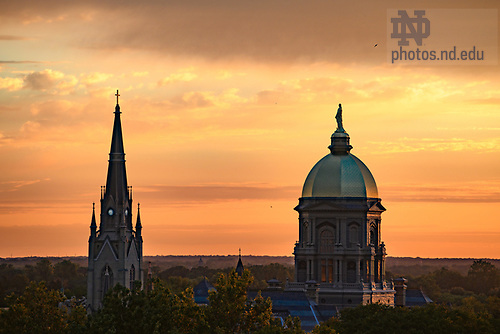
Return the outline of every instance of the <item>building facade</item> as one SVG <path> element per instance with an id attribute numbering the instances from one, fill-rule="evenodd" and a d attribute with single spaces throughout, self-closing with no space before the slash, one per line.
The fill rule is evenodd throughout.
<path id="1" fill-rule="evenodd" d="M 103 297 L 109 289 L 118 283 L 128 288 L 134 288 L 134 281 L 140 281 L 142 286 L 144 280 L 142 227 L 139 204 L 137 210 L 137 217 L 134 230 L 132 216 L 132 188 L 128 186 L 125 164 L 125 157 L 119 106 L 117 93 L 117 102 L 114 114 L 114 121 L 106 184 L 101 188 L 99 228 L 97 224 L 94 204 L 90 229 L 88 261 L 87 303 L 90 311 L 98 309 L 102 304 Z"/>
<path id="2" fill-rule="evenodd" d="M 385 280 L 385 263 L 386 249 L 381 237 L 381 215 L 385 210 L 381 203 L 374 178 L 365 164 L 351 153 L 350 137 L 344 129 L 342 122 L 342 109 L 340 105 L 337 114 L 337 128 L 331 137 L 330 153 L 325 156 L 312 168 L 305 181 L 299 203 L 295 209 L 299 214 L 299 239 L 294 247 L 295 265 L 295 282 L 288 284 L 287 289 L 306 290 L 311 297 L 315 297 L 318 304 L 333 305 L 344 307 L 377 302 L 394 306 L 394 289 Z"/>

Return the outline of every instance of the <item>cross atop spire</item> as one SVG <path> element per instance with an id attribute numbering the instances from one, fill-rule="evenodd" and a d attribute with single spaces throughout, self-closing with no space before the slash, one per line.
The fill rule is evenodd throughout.
<path id="1" fill-rule="evenodd" d="M 119 95 L 119 91 L 117 88 L 117 91 L 115 95 L 117 100 L 117 106 L 119 103 L 119 99 L 120 93 Z"/>
<path id="2" fill-rule="evenodd" d="M 131 192 L 127 184 L 126 170 L 125 165 L 125 157 L 122 131 L 120 115 L 120 106 L 117 104 L 115 108 L 113 129 L 109 159 L 108 172 L 105 191 L 104 199 L 106 199 L 110 196 L 112 196 L 115 203 L 131 199 Z M 119 92 L 118 89 L 116 94 L 118 103 Z"/>

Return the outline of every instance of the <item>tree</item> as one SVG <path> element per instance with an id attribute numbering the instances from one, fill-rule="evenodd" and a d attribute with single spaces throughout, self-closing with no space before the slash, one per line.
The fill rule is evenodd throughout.
<path id="1" fill-rule="evenodd" d="M 118 284 L 108 292 L 103 301 L 103 307 L 90 317 L 89 324 L 90 333 L 196 333 L 198 328 L 204 323 L 201 314 L 201 310 L 194 302 L 191 289 L 178 296 L 174 294 L 160 282 L 156 280 L 154 290 L 146 292 L 139 289 L 129 290 Z"/>
<path id="2" fill-rule="evenodd" d="M 422 307 L 408 308 L 394 307 L 378 304 L 370 304 L 348 309 L 343 309 L 340 313 L 340 319 L 337 321 L 332 321 L 327 325 L 340 334 L 373 333 L 385 333 L 389 334 L 410 333 L 438 333 L 442 334 L 469 333 L 495 333 L 495 328 L 491 321 L 491 317 L 463 310 L 453 309 L 444 305 L 430 304 Z M 321 327 L 315 330 L 315 334 L 330 332 L 320 332 Z"/>
<path id="3" fill-rule="evenodd" d="M 207 320 L 210 326 L 215 332 L 230 333 L 239 333 L 245 326 L 244 320 L 245 309 L 247 306 L 247 289 L 253 280 L 248 270 L 245 270 L 241 277 L 233 270 L 228 276 L 221 273 L 215 285 L 216 290 L 209 292 L 209 305 L 207 309 Z"/>
<path id="4" fill-rule="evenodd" d="M 194 301 L 192 288 L 188 288 L 182 294 L 173 294 L 159 279 L 154 282 L 154 290 L 146 292 L 138 288 L 130 290 L 118 285 L 109 291 L 104 299 L 102 308 L 91 316 L 89 322 L 89 333 L 170 333 L 231 334 L 235 333 L 244 334 L 248 333 L 269 334 L 302 334 L 300 327 L 300 321 L 290 318 L 286 319 L 284 328 L 281 322 L 273 318 L 271 300 L 262 298 L 260 294 L 252 300 L 247 300 L 247 290 L 253 279 L 248 270 L 242 276 L 238 276 L 234 271 L 228 274 L 221 274 L 216 284 L 217 291 L 210 291 L 208 306 L 198 306 Z"/>
<path id="5" fill-rule="evenodd" d="M 335 317 L 332 317 L 314 328 L 312 332 L 314 334 L 335 334 L 338 332 L 334 329 L 339 327 L 339 319 Z"/>
<path id="6" fill-rule="evenodd" d="M 20 297 L 14 300 L 9 309 L 0 314 L 0 325 L 5 333 L 63 333 L 66 329 L 68 325 L 68 320 L 66 311 L 57 306 L 63 299 L 62 295 L 57 291 L 47 289 L 45 282 L 38 283 L 32 282 Z"/>
<path id="7" fill-rule="evenodd" d="M 491 290 L 500 286 L 500 273 L 498 269 L 490 262 L 482 260 L 475 260 L 469 269 L 467 277 L 470 289 L 477 293 L 487 293 Z"/>
<path id="8" fill-rule="evenodd" d="M 207 333 L 258 333 L 262 334 L 283 333 L 294 334 L 303 332 L 300 328 L 300 320 L 289 317 L 285 321 L 285 326 L 282 327 L 280 322 L 273 318 L 272 311 L 272 303 L 270 298 L 265 299 L 259 294 L 252 300 L 248 300 L 247 295 L 248 288 L 254 279 L 246 269 L 240 277 L 234 270 L 228 274 L 221 274 L 215 284 L 216 290 L 209 292 L 209 304 L 206 309 Z"/>
<path id="9" fill-rule="evenodd" d="M 12 294 L 19 296 L 22 294 L 29 282 L 27 277 L 21 269 L 14 268 L 13 264 L 4 264 L 6 263 L 0 265 L 0 307 L 6 307 L 7 303 L 5 297 Z"/>

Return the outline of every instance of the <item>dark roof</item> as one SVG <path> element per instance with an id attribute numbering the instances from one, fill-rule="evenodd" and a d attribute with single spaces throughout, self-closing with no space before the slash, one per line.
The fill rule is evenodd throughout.
<path id="1" fill-rule="evenodd" d="M 238 276 L 241 276 L 242 275 L 244 271 L 244 267 L 241 259 L 241 255 L 240 253 L 239 258 L 236 268 L 236 274 L 237 272 Z"/>
<path id="2" fill-rule="evenodd" d="M 321 316 L 315 303 L 308 298 L 305 292 L 301 291 L 262 291 L 261 294 L 263 298 L 270 298 L 272 302 L 272 310 L 275 317 L 285 318 L 289 315 L 293 317 L 298 317 L 301 321 L 301 325 L 302 329 L 308 332 L 312 330 L 318 323 L 327 319 Z M 258 292 L 249 292 L 248 297 L 250 299 L 254 299 Z"/>
<path id="3" fill-rule="evenodd" d="M 281 284 L 281 281 L 277 280 L 279 279 L 274 278 L 267 281 L 268 284 L 274 283 L 272 284 Z"/>
<path id="4" fill-rule="evenodd" d="M 418 306 L 423 306 L 425 305 L 433 302 L 422 290 L 418 289 L 407 289 L 406 292 L 406 302 L 405 306 L 409 307 Z"/>
<path id="5" fill-rule="evenodd" d="M 194 287 L 194 299 L 197 304 L 208 304 L 208 301 L 209 291 L 216 290 L 215 288 L 205 277 L 199 284 Z"/>

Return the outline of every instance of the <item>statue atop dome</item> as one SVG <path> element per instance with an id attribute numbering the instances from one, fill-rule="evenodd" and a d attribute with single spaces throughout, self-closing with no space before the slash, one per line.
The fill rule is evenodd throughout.
<path id="1" fill-rule="evenodd" d="M 338 108 L 337 113 L 335 117 L 337 122 L 337 128 L 335 132 L 338 133 L 345 133 L 345 131 L 343 127 L 342 120 L 342 107 L 340 103 Z"/>

